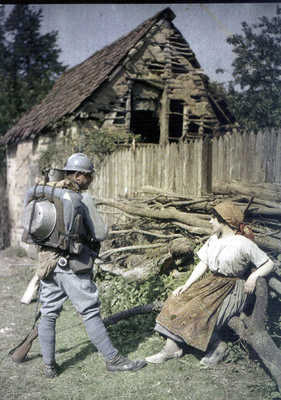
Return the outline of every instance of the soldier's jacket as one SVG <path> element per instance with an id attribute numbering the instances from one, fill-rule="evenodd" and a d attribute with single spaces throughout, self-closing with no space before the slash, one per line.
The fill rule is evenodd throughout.
<path id="1" fill-rule="evenodd" d="M 29 189 L 26 195 L 25 202 L 25 206 L 29 204 L 35 198 L 42 198 L 53 199 L 57 210 L 57 218 L 61 220 L 61 226 L 63 224 L 64 234 L 59 236 L 61 238 L 70 236 L 73 240 L 71 246 L 58 247 L 58 238 L 55 234 L 43 243 L 37 243 L 42 247 L 41 264 L 56 263 L 57 259 L 62 253 L 61 249 L 63 249 L 63 255 L 67 257 L 68 261 L 67 267 L 63 268 L 63 272 L 86 272 L 92 269 L 95 254 L 91 248 L 90 242 L 99 242 L 105 239 L 107 235 L 108 229 L 97 210 L 94 199 L 88 192 L 80 193 L 79 187 L 73 182 L 66 179 L 59 182 L 50 182 L 45 185 L 40 184 Z M 62 270 L 58 265 L 55 271 L 59 272 Z M 79 224 L 74 225 L 77 220 L 77 216 L 79 216 Z"/>

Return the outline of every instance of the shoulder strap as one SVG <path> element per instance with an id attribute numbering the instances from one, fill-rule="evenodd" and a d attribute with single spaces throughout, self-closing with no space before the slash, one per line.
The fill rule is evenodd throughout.
<path id="1" fill-rule="evenodd" d="M 28 230 L 28 234 L 31 234 L 31 229 L 32 223 L 34 216 L 35 210 L 35 206 L 37 201 L 36 196 L 36 192 L 38 185 L 38 183 L 36 183 L 35 187 L 34 185 L 33 196 L 33 204 L 31 212 L 31 217 L 30 215 Z"/>

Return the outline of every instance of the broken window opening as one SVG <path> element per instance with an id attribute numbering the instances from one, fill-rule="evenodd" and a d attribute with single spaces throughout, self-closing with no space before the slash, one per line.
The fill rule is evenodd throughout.
<path id="1" fill-rule="evenodd" d="M 183 101 L 179 100 L 170 100 L 170 104 L 169 125 L 169 141 L 172 142 L 177 142 L 182 135 L 183 129 Z"/>
<path id="2" fill-rule="evenodd" d="M 198 133 L 199 127 L 199 125 L 194 123 L 195 122 L 191 122 L 191 120 L 188 127 L 188 133 Z"/>
<path id="3" fill-rule="evenodd" d="M 143 110 L 139 110 L 135 111 L 132 111 L 131 116 L 131 125 L 130 130 L 135 134 L 141 135 L 141 143 L 153 143 L 158 144 L 160 139 L 160 131 L 159 120 L 153 111 Z"/>
<path id="4" fill-rule="evenodd" d="M 149 64 L 148 66 L 148 70 L 152 72 L 152 73 L 159 74 L 163 73 L 164 69 L 164 66 L 160 65 L 155 65 Z"/>
<path id="5" fill-rule="evenodd" d="M 113 121 L 113 124 L 125 124 L 125 112 L 121 111 L 117 111 Z"/>
<path id="6" fill-rule="evenodd" d="M 188 71 L 188 70 L 185 65 L 181 64 L 183 65 L 177 65 L 172 62 L 171 67 L 172 65 L 171 72 L 177 74 L 187 73 Z"/>

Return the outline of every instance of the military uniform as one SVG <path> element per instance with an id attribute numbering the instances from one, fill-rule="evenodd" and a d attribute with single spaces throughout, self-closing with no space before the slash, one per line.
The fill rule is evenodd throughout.
<path id="1" fill-rule="evenodd" d="M 56 321 L 62 309 L 64 303 L 68 298 L 81 316 L 90 340 L 103 356 L 108 370 L 115 371 L 137 370 L 146 365 L 145 361 L 132 361 L 120 355 L 117 349 L 113 346 L 100 316 L 100 305 L 98 289 L 92 279 L 92 273 L 95 256 L 97 255 L 93 244 L 98 243 L 106 238 L 108 229 L 97 210 L 94 200 L 88 193 L 80 194 L 80 189 L 90 185 L 93 166 L 89 159 L 83 153 L 75 153 L 68 159 L 65 170 L 73 176 L 62 181 L 36 185 L 27 192 L 25 203 L 27 211 L 28 221 L 24 235 L 26 242 L 31 240 L 40 245 L 39 259 L 41 263 L 37 272 L 41 279 L 40 295 L 41 313 L 38 329 L 39 340 L 45 368 L 45 376 L 52 378 L 57 375 L 57 365 L 55 359 L 55 333 Z M 45 199 L 55 204 L 55 211 L 44 203 Z M 52 210 L 45 220 L 43 213 L 47 210 Z M 50 222 L 55 214 L 56 223 Z"/>

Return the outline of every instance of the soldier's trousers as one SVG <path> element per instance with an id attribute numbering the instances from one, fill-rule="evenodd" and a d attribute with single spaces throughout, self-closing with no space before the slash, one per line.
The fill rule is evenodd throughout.
<path id="1" fill-rule="evenodd" d="M 113 345 L 109 337 L 106 329 L 100 316 L 99 307 L 100 304 L 96 285 L 92 282 L 90 274 L 86 273 L 81 274 L 54 272 L 46 279 L 41 281 L 40 295 L 41 309 L 41 316 L 38 327 L 39 339 L 43 360 L 45 364 L 50 364 L 54 363 L 55 359 L 56 331 L 56 321 L 62 309 L 64 302 L 69 299 L 82 318 L 89 337 L 91 341 L 97 349 L 103 356 L 105 360 L 109 360 L 115 357 L 118 351 Z"/>

